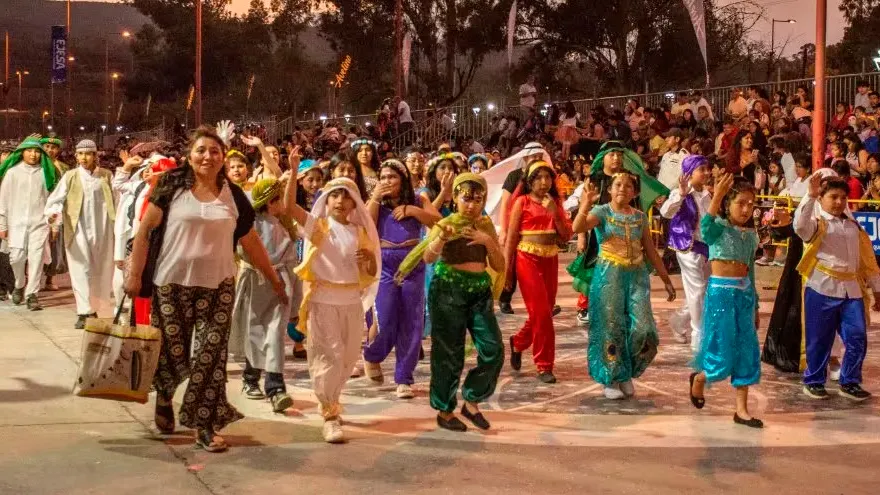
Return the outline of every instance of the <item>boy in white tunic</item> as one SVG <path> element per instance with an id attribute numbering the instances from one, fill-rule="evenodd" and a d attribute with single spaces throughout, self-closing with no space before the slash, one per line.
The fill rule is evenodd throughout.
<path id="1" fill-rule="evenodd" d="M 364 313 L 373 306 L 378 288 L 378 273 L 382 273 L 378 233 L 354 182 L 346 177 L 330 180 L 323 188 L 310 213 L 298 205 L 293 208 L 292 216 L 297 223 L 304 226 L 302 233 L 306 241 L 304 260 L 294 271 L 304 282 L 305 292 L 300 311 L 300 329 L 307 334 L 307 358 L 314 391 L 319 401 L 324 422 L 323 433 L 325 441 L 332 443 L 342 443 L 340 395 L 352 369 L 359 358 L 364 327 Z"/>
<path id="2" fill-rule="evenodd" d="M 38 299 L 43 265 L 48 262 L 46 245 L 50 230 L 44 213 L 46 202 L 58 179 L 55 168 L 42 149 L 38 136 L 28 136 L 0 166 L 0 239 L 7 240 L 11 267 L 15 277 L 15 288 L 12 295 L 13 304 L 20 305 L 26 297 L 28 310 L 36 311 L 42 309 Z"/>
<path id="3" fill-rule="evenodd" d="M 96 317 L 99 312 L 107 314 L 112 309 L 111 296 L 114 267 L 113 259 L 115 207 L 111 187 L 111 172 L 97 166 L 97 147 L 92 140 L 82 140 L 75 148 L 78 167 L 65 173 L 58 186 L 49 197 L 44 212 L 50 219 L 53 236 L 58 235 L 59 226 L 63 225 L 64 244 L 77 311 L 76 329 L 84 329 L 86 317 Z"/>

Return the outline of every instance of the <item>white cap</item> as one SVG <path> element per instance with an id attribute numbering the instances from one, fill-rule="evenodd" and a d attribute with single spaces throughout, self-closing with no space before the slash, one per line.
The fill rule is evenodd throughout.
<path id="1" fill-rule="evenodd" d="M 76 145 L 75 150 L 77 152 L 91 152 L 95 153 L 98 151 L 96 145 L 94 141 L 87 139 L 82 140 Z"/>

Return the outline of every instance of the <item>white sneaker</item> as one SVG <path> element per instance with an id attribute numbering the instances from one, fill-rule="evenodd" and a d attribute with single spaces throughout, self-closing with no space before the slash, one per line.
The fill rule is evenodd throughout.
<path id="1" fill-rule="evenodd" d="M 619 385 L 621 391 L 626 397 L 630 397 L 634 396 L 635 392 L 633 383 L 630 379 L 629 381 L 621 382 Z"/>
<path id="2" fill-rule="evenodd" d="M 835 368 L 831 366 L 829 376 L 830 374 L 830 380 L 835 382 L 839 382 L 840 375 L 841 369 L 840 367 Z"/>
<path id="3" fill-rule="evenodd" d="M 377 384 L 381 384 L 384 382 L 384 378 L 381 366 L 381 363 L 371 363 L 364 361 L 364 369 L 367 376 L 370 380 Z"/>
<path id="4" fill-rule="evenodd" d="M 396 396 L 401 399 L 410 399 L 414 398 L 414 393 L 410 385 L 406 384 L 399 384 L 396 392 Z"/>
<path id="5" fill-rule="evenodd" d="M 620 400 L 625 398 L 625 394 L 619 389 L 619 384 L 615 383 L 610 386 L 604 388 L 603 393 L 606 398 L 612 400 Z"/>
<path id="6" fill-rule="evenodd" d="M 344 436 L 339 419 L 334 419 L 332 420 L 325 420 L 322 431 L 324 440 L 328 443 L 340 443 L 344 442 Z"/>
<path id="7" fill-rule="evenodd" d="M 688 312 L 684 312 L 680 310 L 677 310 L 670 316 L 669 321 L 670 328 L 672 332 L 674 340 L 678 343 L 687 343 L 688 340 L 687 335 L 691 331 L 690 322 L 690 316 Z"/>

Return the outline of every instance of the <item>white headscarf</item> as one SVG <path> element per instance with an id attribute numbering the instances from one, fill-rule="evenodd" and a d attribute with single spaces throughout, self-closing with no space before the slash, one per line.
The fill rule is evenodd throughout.
<path id="1" fill-rule="evenodd" d="M 339 189 L 345 189 L 356 204 L 355 208 L 349 215 L 348 219 L 352 224 L 362 227 L 366 230 L 374 257 L 377 269 L 377 275 L 375 281 L 361 293 L 361 299 L 365 312 L 373 306 L 378 290 L 379 278 L 382 268 L 379 236 L 374 222 L 361 198 L 359 190 L 354 181 L 343 176 L 332 180 L 325 184 L 320 195 L 313 206 L 311 214 L 318 219 L 329 217 L 327 210 L 327 199 L 332 192 Z M 311 246 L 309 239 L 304 240 L 304 253 L 308 253 Z"/>
<path id="2" fill-rule="evenodd" d="M 548 164 L 552 164 L 551 157 L 542 147 L 538 142 L 530 142 L 519 152 L 501 161 L 488 170 L 479 174 L 486 180 L 488 187 L 485 211 L 498 229 L 502 219 L 502 214 L 500 206 L 503 189 L 502 187 L 508 175 L 513 171 L 524 167 L 530 156 L 537 155 L 541 155 Z"/>

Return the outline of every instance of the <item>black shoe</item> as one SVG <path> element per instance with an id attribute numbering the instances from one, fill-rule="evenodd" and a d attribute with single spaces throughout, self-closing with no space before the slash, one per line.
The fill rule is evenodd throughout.
<path id="1" fill-rule="evenodd" d="M 293 355 L 294 359 L 301 360 L 306 360 L 307 358 L 307 353 L 306 349 L 298 349 L 294 348 Z"/>
<path id="2" fill-rule="evenodd" d="M 813 384 L 811 385 L 804 385 L 803 390 L 804 394 L 809 397 L 813 399 L 820 400 L 824 400 L 830 398 L 823 384 Z"/>
<path id="3" fill-rule="evenodd" d="M 510 348 L 510 364 L 512 368 L 517 371 L 521 370 L 522 360 L 522 353 L 517 351 L 514 346 L 514 338 L 512 335 L 509 340 Z"/>
<path id="4" fill-rule="evenodd" d="M 14 289 L 12 293 L 12 301 L 14 305 L 21 305 L 24 299 L 24 290 L 23 288 L 21 289 Z"/>
<path id="5" fill-rule="evenodd" d="M 556 378 L 551 371 L 545 371 L 538 373 L 537 379 L 543 383 L 548 384 L 553 384 L 557 382 Z"/>
<path id="6" fill-rule="evenodd" d="M 481 412 L 477 412 L 476 414 L 470 412 L 464 404 L 461 410 L 461 414 L 477 427 L 482 430 L 487 430 L 490 428 L 490 424 L 485 418 Z"/>
<path id="7" fill-rule="evenodd" d="M 85 327 L 86 319 L 90 316 L 88 315 L 78 315 L 77 321 L 76 321 L 75 325 L 75 329 L 80 330 L 84 329 Z"/>
<path id="8" fill-rule="evenodd" d="M 36 294 L 32 294 L 27 297 L 26 302 L 28 310 L 35 311 L 40 311 L 44 308 L 40 304 Z"/>
<path id="9" fill-rule="evenodd" d="M 423 361 L 425 358 L 425 354 L 423 346 L 420 345 L 419 352 L 419 361 Z"/>
<path id="10" fill-rule="evenodd" d="M 702 409 L 705 404 L 705 397 L 700 398 L 693 396 L 693 385 L 696 377 L 698 373 L 693 373 L 690 375 L 689 382 L 690 386 L 689 391 L 690 400 L 693 406 L 698 409 Z"/>
<path id="11" fill-rule="evenodd" d="M 260 388 L 258 384 L 254 383 L 247 382 L 243 382 L 242 392 L 248 399 L 255 400 L 260 400 L 265 398 L 265 394 L 263 392 Z"/>
<path id="12" fill-rule="evenodd" d="M 734 423 L 746 426 L 753 428 L 763 428 L 763 423 L 760 419 L 754 418 L 754 417 L 748 420 L 745 420 L 739 417 L 736 412 L 733 419 Z"/>
<path id="13" fill-rule="evenodd" d="M 293 399 L 285 392 L 277 392 L 270 397 L 272 408 L 275 413 L 282 413 L 293 405 Z"/>
<path id="14" fill-rule="evenodd" d="M 438 413 L 437 419 L 437 423 L 439 427 L 452 431 L 461 432 L 466 432 L 468 428 L 464 423 L 460 421 L 457 417 L 453 416 L 449 420 L 442 418 Z"/>
<path id="15" fill-rule="evenodd" d="M 5 301 L 8 299 L 8 295 L 6 291 L 0 291 L 0 301 Z"/>
<path id="16" fill-rule="evenodd" d="M 839 395 L 854 401 L 862 401 L 866 400 L 870 398 L 872 394 L 862 389 L 859 384 L 850 384 L 848 385 L 841 385 L 839 391 Z"/>
<path id="17" fill-rule="evenodd" d="M 503 303 L 499 303 L 499 308 L 500 312 L 504 314 L 512 315 L 514 314 L 514 310 L 512 309 L 511 304 L 506 302 L 501 302 Z"/>
<path id="18" fill-rule="evenodd" d="M 552 316 L 555 316 L 561 313 L 563 311 L 562 310 L 561 306 L 557 305 L 554 305 L 552 309 Z"/>

